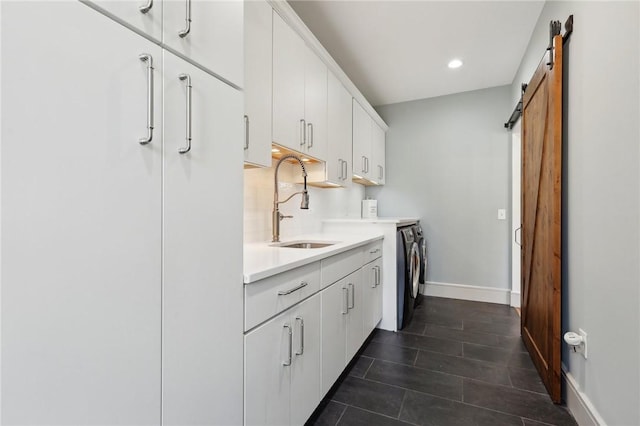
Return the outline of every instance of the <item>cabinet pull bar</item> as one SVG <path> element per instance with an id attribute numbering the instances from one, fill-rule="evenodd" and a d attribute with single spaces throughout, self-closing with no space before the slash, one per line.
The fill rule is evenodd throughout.
<path id="1" fill-rule="evenodd" d="M 376 287 L 380 285 L 381 281 L 381 271 L 380 266 L 376 266 Z"/>
<path id="2" fill-rule="evenodd" d="M 343 315 L 348 314 L 349 307 L 348 306 L 348 290 L 346 287 L 342 287 L 343 293 L 343 299 L 342 310 L 341 312 Z"/>
<path id="3" fill-rule="evenodd" d="M 343 180 L 346 180 L 348 176 L 348 165 L 347 161 L 343 161 L 344 173 Z"/>
<path id="4" fill-rule="evenodd" d="M 139 55 L 140 60 L 147 63 L 147 133 L 147 137 L 138 139 L 141 145 L 145 145 L 151 142 L 153 137 L 154 119 L 154 95 L 153 66 L 153 59 L 151 55 L 147 53 L 144 53 Z"/>
<path id="5" fill-rule="evenodd" d="M 362 156 L 362 172 L 365 173 L 366 173 L 366 157 L 364 156 Z"/>
<path id="6" fill-rule="evenodd" d="M 249 117 L 246 115 L 244 115 L 245 133 L 245 137 L 244 150 L 248 150 L 249 148 Z"/>
<path id="7" fill-rule="evenodd" d="M 150 11 L 153 6 L 153 0 L 148 0 L 146 4 L 142 6 L 139 6 L 139 9 L 141 13 L 145 14 Z"/>
<path id="8" fill-rule="evenodd" d="M 191 78 L 189 74 L 180 74 L 178 78 L 182 81 L 186 81 L 187 96 L 186 103 L 186 146 L 178 150 L 180 154 L 184 154 L 190 151 L 191 147 L 192 135 L 192 85 Z"/>
<path id="9" fill-rule="evenodd" d="M 296 316 L 296 321 L 300 321 L 300 347 L 299 351 L 296 352 L 296 355 L 303 355 L 304 353 L 304 320 L 302 317 L 298 316 L 297 318 Z"/>
<path id="10" fill-rule="evenodd" d="M 382 179 L 383 177 L 383 167 L 380 165 L 378 165 L 379 171 L 379 179 Z"/>
<path id="11" fill-rule="evenodd" d="M 342 159 L 338 159 L 339 171 L 339 180 L 343 180 L 343 161 Z"/>
<path id="12" fill-rule="evenodd" d="M 307 141 L 308 139 L 308 143 L 307 147 L 309 148 L 313 147 L 314 134 L 313 131 L 313 123 L 309 123 L 307 124 L 308 130 L 308 136 Z"/>
<path id="13" fill-rule="evenodd" d="M 351 303 L 350 307 L 348 304 L 348 309 L 353 309 L 355 305 L 355 291 L 354 284 L 352 283 L 348 283 L 348 287 L 352 288 L 351 289 Z"/>
<path id="14" fill-rule="evenodd" d="M 379 252 L 380 250 L 378 247 L 377 249 L 370 251 L 370 254 L 374 254 Z"/>
<path id="15" fill-rule="evenodd" d="M 181 30 L 178 34 L 181 38 L 185 38 L 190 32 L 191 28 L 191 0 L 186 0 L 186 15 L 185 22 L 186 20 L 186 25 L 185 29 Z"/>
<path id="16" fill-rule="evenodd" d="M 306 120 L 302 119 L 300 121 L 300 145 L 302 146 L 306 144 L 306 128 L 305 121 Z"/>
<path id="17" fill-rule="evenodd" d="M 292 362 L 292 330 L 290 324 L 286 324 L 282 327 L 288 329 L 288 359 L 281 364 L 284 366 L 290 366 Z"/>
<path id="18" fill-rule="evenodd" d="M 308 284 L 308 282 L 304 281 L 297 286 L 288 290 L 279 291 L 278 294 L 279 296 L 291 294 L 292 293 L 307 286 Z"/>

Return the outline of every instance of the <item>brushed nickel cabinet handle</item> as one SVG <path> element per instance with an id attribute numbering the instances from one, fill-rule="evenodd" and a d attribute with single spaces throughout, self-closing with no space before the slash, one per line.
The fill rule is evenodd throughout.
<path id="1" fill-rule="evenodd" d="M 292 362 L 292 330 L 290 324 L 286 324 L 282 327 L 288 330 L 288 359 L 281 364 L 284 366 L 290 366 Z"/>
<path id="2" fill-rule="evenodd" d="M 139 9 L 141 13 L 145 14 L 150 11 L 153 6 L 153 0 L 148 0 L 146 4 L 142 6 L 139 6 Z"/>
<path id="3" fill-rule="evenodd" d="M 288 290 L 280 291 L 278 293 L 279 296 L 286 295 L 290 294 L 307 286 L 308 284 L 308 282 L 304 281 L 297 286 L 293 288 Z M 288 216 L 291 217 L 293 216 Z"/>
<path id="4" fill-rule="evenodd" d="M 301 119 L 300 122 L 300 145 L 303 146 L 306 144 L 306 123 L 304 119 Z"/>
<path id="5" fill-rule="evenodd" d="M 297 316 L 295 320 L 300 322 L 300 346 L 299 351 L 296 352 L 296 355 L 303 355 L 304 353 L 304 320 L 301 316 Z"/>
<path id="6" fill-rule="evenodd" d="M 186 90 L 187 88 L 186 97 L 186 146 L 178 150 L 180 154 L 184 154 L 189 152 L 191 148 L 192 134 L 192 84 L 190 75 L 184 73 L 179 75 L 179 80 L 184 81 L 186 80 Z"/>
<path id="7" fill-rule="evenodd" d="M 342 287 L 343 295 L 343 299 L 342 310 L 341 312 L 343 315 L 348 314 L 349 307 L 348 306 L 348 290 L 346 287 Z"/>
<path id="8" fill-rule="evenodd" d="M 366 157 L 364 156 L 362 156 L 362 172 L 365 173 L 366 173 Z"/>
<path id="9" fill-rule="evenodd" d="M 246 115 L 244 115 L 245 133 L 245 137 L 244 150 L 248 150 L 249 148 L 249 117 Z"/>
<path id="10" fill-rule="evenodd" d="M 147 64 L 147 133 L 147 137 L 138 139 L 141 145 L 145 145 L 151 142 L 153 138 L 154 120 L 154 96 L 153 59 L 151 55 L 147 53 L 139 54 L 139 59 Z"/>
<path id="11" fill-rule="evenodd" d="M 313 147 L 314 136 L 313 129 L 313 123 L 309 123 L 307 124 L 308 132 L 308 138 L 307 136 L 308 143 L 307 148 L 309 148 Z"/>
<path id="12" fill-rule="evenodd" d="M 343 165 L 343 161 L 342 159 L 338 159 L 339 176 L 338 178 L 339 180 L 343 180 L 343 169 L 344 171 Z"/>
<path id="13" fill-rule="evenodd" d="M 345 180 L 347 179 L 348 171 L 348 163 L 347 161 L 343 161 L 344 173 L 343 180 Z"/>
<path id="14" fill-rule="evenodd" d="M 382 179 L 384 175 L 383 168 L 381 165 L 378 165 L 379 171 L 379 179 Z"/>
<path id="15" fill-rule="evenodd" d="M 191 28 L 191 0 L 186 0 L 186 18 L 185 16 L 186 25 L 185 29 L 181 30 L 178 34 L 181 38 L 185 38 L 190 32 Z"/>
<path id="16" fill-rule="evenodd" d="M 353 283 L 348 283 L 348 287 L 352 288 L 351 289 L 351 303 L 350 307 L 348 304 L 348 309 L 353 309 L 355 306 L 355 288 Z"/>

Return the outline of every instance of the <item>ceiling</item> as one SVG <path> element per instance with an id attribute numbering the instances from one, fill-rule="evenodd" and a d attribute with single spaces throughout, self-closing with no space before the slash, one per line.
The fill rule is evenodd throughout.
<path id="1" fill-rule="evenodd" d="M 290 4 L 296 12 L 372 105 L 376 106 L 504 85 L 512 82 L 545 1 L 506 0 L 502 1 L 369 1 L 289 0 Z M 454 58 L 462 59 L 463 66 L 453 71 L 446 65 Z"/>

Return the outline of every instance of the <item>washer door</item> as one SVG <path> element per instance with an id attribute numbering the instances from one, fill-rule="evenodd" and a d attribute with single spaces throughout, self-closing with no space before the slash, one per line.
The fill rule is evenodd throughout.
<path id="1" fill-rule="evenodd" d="M 421 262 L 419 249 L 418 244 L 414 242 L 412 245 L 410 252 L 410 272 L 411 296 L 414 300 L 417 297 L 419 290 L 420 268 Z"/>

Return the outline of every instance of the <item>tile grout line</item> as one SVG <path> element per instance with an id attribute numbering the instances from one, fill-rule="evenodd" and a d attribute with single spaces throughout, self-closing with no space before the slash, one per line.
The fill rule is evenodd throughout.
<path id="1" fill-rule="evenodd" d="M 402 410 L 404 406 L 405 400 L 407 396 L 408 391 L 405 390 L 403 394 L 403 396 L 398 414 L 396 418 L 399 420 L 400 420 L 400 416 L 402 412 Z"/>
<path id="2" fill-rule="evenodd" d="M 337 426 L 347 410 L 349 406 L 350 405 L 344 404 L 344 407 L 342 411 L 335 424 L 335 426 Z"/>

